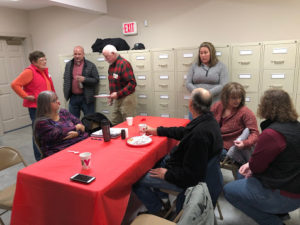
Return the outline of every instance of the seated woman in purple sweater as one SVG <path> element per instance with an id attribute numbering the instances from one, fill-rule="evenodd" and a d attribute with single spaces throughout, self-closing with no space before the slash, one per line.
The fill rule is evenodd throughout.
<path id="1" fill-rule="evenodd" d="M 34 128 L 34 136 L 36 141 L 39 146 L 43 156 L 43 158 L 47 157 L 57 152 L 82 140 L 88 137 L 88 135 L 85 131 L 85 127 L 78 118 L 74 116 L 69 112 L 65 109 L 60 109 L 60 103 L 57 96 L 54 92 L 50 91 L 44 91 L 39 94 L 37 101 L 37 105 L 36 118 Z"/>

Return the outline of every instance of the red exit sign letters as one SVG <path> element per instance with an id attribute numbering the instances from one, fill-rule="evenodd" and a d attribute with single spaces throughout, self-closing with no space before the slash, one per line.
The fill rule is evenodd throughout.
<path id="1" fill-rule="evenodd" d="M 124 35 L 132 35 L 137 34 L 137 23 L 135 22 L 125 22 L 127 23 L 123 23 L 122 26 L 122 31 Z"/>

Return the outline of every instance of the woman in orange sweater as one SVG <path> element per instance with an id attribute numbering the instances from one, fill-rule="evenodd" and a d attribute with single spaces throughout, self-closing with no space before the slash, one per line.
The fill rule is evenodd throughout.
<path id="1" fill-rule="evenodd" d="M 38 96 L 40 92 L 48 90 L 55 92 L 54 86 L 51 78 L 48 72 L 47 64 L 47 60 L 44 53 L 40 51 L 35 51 L 29 54 L 29 60 L 31 65 L 24 70 L 11 84 L 12 89 L 23 99 L 23 106 L 28 108 L 30 117 L 32 121 L 32 126 L 35 120 L 37 103 L 36 102 Z M 34 154 L 36 161 L 40 160 L 41 155 L 33 140 L 33 144 Z"/>

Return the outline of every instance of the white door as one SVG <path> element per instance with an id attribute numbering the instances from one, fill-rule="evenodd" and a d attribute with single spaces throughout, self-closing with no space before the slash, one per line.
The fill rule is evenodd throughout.
<path id="1" fill-rule="evenodd" d="M 28 109 L 22 106 L 22 99 L 11 89 L 10 84 L 24 69 L 26 66 L 25 62 L 24 47 L 23 45 L 8 45 L 5 40 L 0 40 L 0 121 L 2 128 L 4 132 L 19 128 L 30 124 L 31 122 L 30 117 L 29 119 Z"/>

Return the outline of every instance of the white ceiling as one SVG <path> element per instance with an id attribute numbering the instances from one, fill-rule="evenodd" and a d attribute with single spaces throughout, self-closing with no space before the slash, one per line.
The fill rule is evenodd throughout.
<path id="1" fill-rule="evenodd" d="M 106 4 L 106 0 L 53 0 L 0 0 L 0 7 L 6 7 L 25 10 L 31 10 L 52 6 L 58 6 L 70 8 L 80 10 L 91 11 L 101 13 L 106 13 L 107 11 Z"/>
<path id="2" fill-rule="evenodd" d="M 45 7 L 51 6 L 55 5 L 51 2 L 46 0 L 21 0 L 17 1 L 7 0 L 0 0 L 0 7 L 6 7 L 20 9 L 26 10 L 30 10 L 37 9 Z"/>

